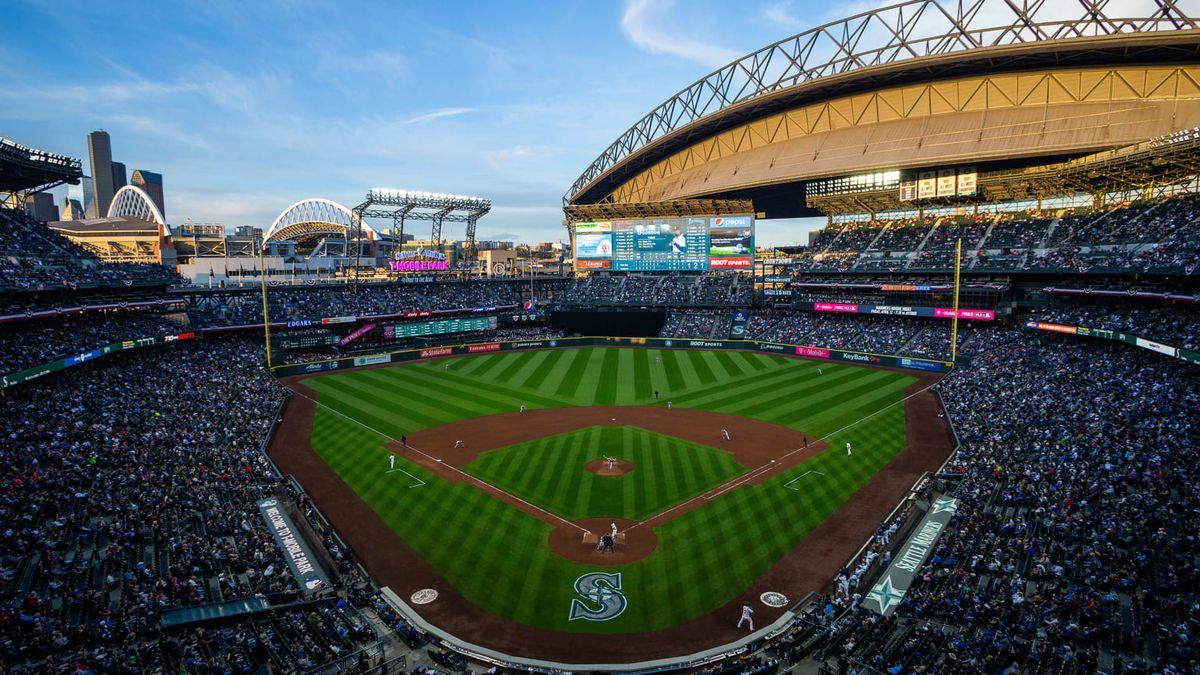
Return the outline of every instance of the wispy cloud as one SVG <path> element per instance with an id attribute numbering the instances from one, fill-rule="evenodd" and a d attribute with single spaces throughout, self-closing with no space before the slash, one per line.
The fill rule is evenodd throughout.
<path id="1" fill-rule="evenodd" d="M 412 124 L 425 122 L 464 114 L 474 112 L 475 108 L 461 107 L 450 107 L 436 110 L 407 119 L 404 124 Z"/>
<path id="2" fill-rule="evenodd" d="M 763 8 L 762 15 L 765 21 L 786 31 L 793 32 L 812 26 L 799 18 L 793 13 L 792 2 L 788 0 L 781 0 L 767 5 Z"/>
<path id="3" fill-rule="evenodd" d="M 739 52 L 716 44 L 687 37 L 685 33 L 669 34 L 662 27 L 678 23 L 670 18 L 670 11 L 674 5 L 674 0 L 630 0 L 626 3 L 621 19 L 621 28 L 624 35 L 639 48 L 649 53 L 673 55 L 715 68 L 727 64 L 740 56 Z"/>

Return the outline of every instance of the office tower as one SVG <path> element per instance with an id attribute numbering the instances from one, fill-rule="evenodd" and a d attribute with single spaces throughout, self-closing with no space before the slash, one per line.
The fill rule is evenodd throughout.
<path id="1" fill-rule="evenodd" d="M 113 168 L 110 135 L 101 129 L 88 134 L 88 144 L 89 158 L 93 180 L 92 185 L 94 197 L 88 212 L 91 217 L 106 217 L 114 194 L 113 185 Z"/>
<path id="2" fill-rule="evenodd" d="M 127 185 L 127 177 L 126 166 L 121 162 L 112 162 L 113 185 L 114 193 Z"/>
<path id="3" fill-rule="evenodd" d="M 165 219 L 166 217 L 163 188 L 163 178 L 161 174 L 140 169 L 133 171 L 131 179 L 131 184 L 140 188 L 146 192 L 162 214 Z"/>
<path id="4" fill-rule="evenodd" d="M 92 180 L 90 176 L 83 176 L 79 185 L 68 185 L 68 200 L 76 201 L 80 205 L 81 209 L 73 212 L 74 218 L 67 218 L 76 220 L 86 218 L 92 204 L 93 197 Z"/>
<path id="5" fill-rule="evenodd" d="M 64 200 L 64 204 L 61 215 L 61 220 L 65 221 L 76 220 L 81 220 L 86 218 L 86 212 L 79 199 L 73 197 L 69 197 Z"/>
<path id="6" fill-rule="evenodd" d="M 44 223 L 57 221 L 59 217 L 58 207 L 55 205 L 53 195 L 47 192 L 37 192 L 26 196 L 25 207 L 26 214 L 34 219 Z"/>

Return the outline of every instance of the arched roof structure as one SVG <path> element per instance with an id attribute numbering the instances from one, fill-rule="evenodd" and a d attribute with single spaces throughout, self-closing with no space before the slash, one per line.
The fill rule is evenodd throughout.
<path id="1" fill-rule="evenodd" d="M 351 210 L 342 204 L 323 198 L 309 198 L 294 203 L 282 211 L 265 233 L 264 241 L 278 240 L 282 241 L 310 235 L 332 235 L 349 237 L 360 224 L 363 232 L 368 239 L 378 239 L 377 234 L 366 221 L 357 218 Z"/>
<path id="2" fill-rule="evenodd" d="M 168 228 L 163 215 L 151 197 L 142 189 L 133 185 L 126 185 L 116 192 L 111 202 L 106 216 L 110 218 L 133 218 L 157 224 L 166 229 Z"/>
<path id="3" fill-rule="evenodd" d="M 633 124 L 593 161 L 565 193 L 565 204 L 688 199 L 781 181 L 779 165 L 808 163 L 821 147 L 841 147 L 850 141 L 838 137 L 819 147 L 770 148 L 761 164 L 777 171 L 750 176 L 745 162 L 734 178 L 735 169 L 711 166 L 713 158 L 781 141 L 780 127 L 795 138 L 834 127 L 870 124 L 869 136 L 888 122 L 874 96 L 905 99 L 886 102 L 901 112 L 891 117 L 933 116 L 959 102 L 940 103 L 944 91 L 930 93 L 911 88 L 937 85 L 958 90 L 968 112 L 980 107 L 967 90 L 981 77 L 1025 75 L 1026 82 L 985 83 L 984 90 L 999 91 L 1027 103 L 1029 88 L 1050 87 L 1057 94 L 1057 83 L 1045 84 L 1046 77 L 1083 82 L 1062 96 L 1092 102 L 1107 85 L 1106 77 L 1154 79 L 1160 73 L 1090 73 L 1109 66 L 1192 65 L 1200 51 L 1200 4 L 1193 0 L 1154 0 L 1135 17 L 1118 16 L 1130 7 L 1109 0 L 1012 2 L 1005 0 L 907 0 L 810 29 L 755 51 L 690 84 Z M 1149 125 L 1140 140 L 1172 131 L 1171 124 Z M 796 174 L 839 175 L 845 167 L 811 170 L 794 169 Z M 1109 143 L 1077 148 L 1080 153 L 1120 146 L 1127 138 Z M 1161 94 L 1156 81 L 1136 92 L 1143 98 Z M 663 178 L 682 171 L 695 170 L 667 186 Z M 1127 106 L 1120 91 L 1110 96 L 1116 107 Z M 765 131 L 748 126 L 770 120 Z M 788 113 L 794 119 L 770 119 Z M 1190 118 L 1174 126 L 1190 126 Z"/>

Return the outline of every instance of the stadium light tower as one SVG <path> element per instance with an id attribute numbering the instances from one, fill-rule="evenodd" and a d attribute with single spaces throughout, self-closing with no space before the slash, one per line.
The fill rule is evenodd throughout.
<path id="1" fill-rule="evenodd" d="M 465 233 L 467 244 L 464 255 L 469 260 L 474 261 L 476 246 L 476 229 L 478 220 L 488 213 L 492 207 L 491 200 L 470 196 L 373 187 L 367 194 L 363 202 L 352 209 L 360 229 L 363 217 L 389 218 L 400 225 L 400 242 L 403 246 L 403 227 L 406 220 L 426 220 L 432 222 L 431 241 L 437 251 L 442 252 L 442 230 L 444 222 L 459 222 L 467 224 Z"/>

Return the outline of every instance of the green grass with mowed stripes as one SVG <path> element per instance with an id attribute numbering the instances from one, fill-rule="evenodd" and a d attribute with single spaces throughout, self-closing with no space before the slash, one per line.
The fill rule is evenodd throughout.
<path id="1" fill-rule="evenodd" d="M 593 427 L 484 452 L 464 469 L 470 474 L 567 519 L 606 518 L 644 519 L 745 473 L 746 468 L 734 461 L 728 452 L 629 426 Z M 599 476 L 584 469 L 586 462 L 613 455 L 633 463 L 635 469 L 624 476 Z"/>
<path id="2" fill-rule="evenodd" d="M 534 627 L 571 632 L 612 633 L 658 630 L 697 618 L 731 601 L 808 534 L 905 446 L 903 389 L 916 379 L 902 373 L 744 352 L 601 348 L 499 353 L 321 375 L 305 380 L 320 396 L 312 436 L 312 447 L 406 542 L 470 601 L 492 614 Z M 442 481 L 417 465 L 398 458 L 396 466 L 426 482 L 420 487 L 403 472 L 387 473 L 387 442 L 401 435 L 460 420 L 530 408 L 606 405 L 664 405 L 668 399 L 676 406 L 733 414 L 784 425 L 828 442 L 832 449 L 758 485 L 741 485 L 655 529 L 659 545 L 650 557 L 614 569 L 596 568 L 560 558 L 546 546 L 551 526 L 467 484 Z M 580 477 L 579 464 L 530 461 L 522 473 L 504 481 L 507 490 L 571 517 L 619 517 L 618 513 L 594 514 L 601 505 L 568 491 L 557 497 L 550 486 Z M 575 579 L 589 571 L 620 571 L 628 609 L 611 621 L 568 620 Z M 613 501 L 611 508 L 657 513 L 651 506 L 701 491 L 736 466 L 721 465 L 699 480 L 682 463 L 671 471 L 674 477 L 655 476 L 660 494 L 652 500 Z M 515 447 L 476 459 L 471 469 L 494 479 L 505 471 L 504 455 L 521 462 Z M 555 438 L 551 438 L 525 445 L 532 453 L 553 453 Z M 636 469 L 617 480 L 641 480 Z M 684 442 L 654 434 L 656 443 Z M 850 457 L 841 450 L 848 441 L 856 449 Z"/>

